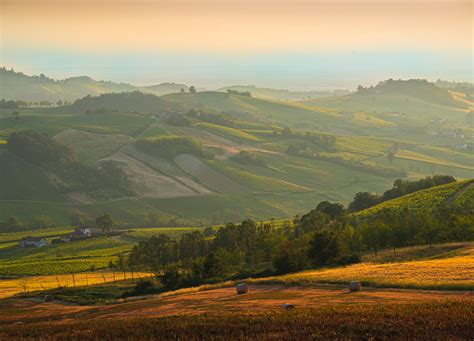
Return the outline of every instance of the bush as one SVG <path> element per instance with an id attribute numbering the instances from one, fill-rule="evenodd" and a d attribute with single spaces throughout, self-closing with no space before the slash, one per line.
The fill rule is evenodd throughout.
<path id="1" fill-rule="evenodd" d="M 138 294 L 145 294 L 155 287 L 152 281 L 148 280 L 140 280 L 136 285 L 134 291 Z"/>
<path id="2" fill-rule="evenodd" d="M 205 157 L 211 157 L 211 155 L 203 149 L 202 145 L 192 138 L 168 136 L 169 137 L 152 138 L 142 139 L 136 142 L 136 146 L 143 151 L 152 155 L 169 159 L 174 159 L 175 155 L 187 153 Z"/>

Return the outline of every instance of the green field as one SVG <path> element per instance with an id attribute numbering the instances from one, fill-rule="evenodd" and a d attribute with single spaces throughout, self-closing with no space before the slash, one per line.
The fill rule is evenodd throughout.
<path id="1" fill-rule="evenodd" d="M 457 205 L 465 203 L 471 206 L 474 204 L 474 201 L 471 200 L 474 192 L 474 180 L 468 180 L 464 181 L 460 181 L 419 191 L 394 199 L 385 202 L 365 210 L 355 213 L 359 216 L 369 216 L 377 213 L 384 209 L 401 211 L 402 209 L 419 210 L 427 210 L 431 211 L 435 208 L 439 207 L 443 204 L 448 205 Z"/>

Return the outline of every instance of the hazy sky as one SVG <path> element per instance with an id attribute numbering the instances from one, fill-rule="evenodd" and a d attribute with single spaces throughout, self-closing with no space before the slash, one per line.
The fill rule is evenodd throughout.
<path id="1" fill-rule="evenodd" d="M 382 0 L 376 1 L 340 0 L 333 1 L 289 0 L 97 0 L 1 0 L 1 64 L 28 73 L 43 73 L 59 78 L 87 74 L 94 78 L 145 84 L 167 81 L 185 82 L 210 87 L 234 83 L 295 88 L 351 87 L 357 84 L 369 84 L 385 78 L 415 78 L 473 80 L 473 1 Z"/>

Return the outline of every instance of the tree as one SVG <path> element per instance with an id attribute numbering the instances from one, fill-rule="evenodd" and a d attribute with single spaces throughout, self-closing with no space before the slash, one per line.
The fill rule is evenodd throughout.
<path id="1" fill-rule="evenodd" d="M 96 223 L 97 227 L 101 229 L 104 232 L 108 232 L 112 230 L 113 230 L 115 223 L 114 221 L 108 213 L 105 213 L 105 214 L 96 218 Z"/>
<path id="2" fill-rule="evenodd" d="M 344 206 L 342 204 L 336 203 L 331 203 L 327 201 L 321 201 L 316 208 L 316 210 L 326 214 L 333 220 L 339 218 L 343 216 L 345 212 Z"/>
<path id="3" fill-rule="evenodd" d="M 293 136 L 293 132 L 289 127 L 285 126 L 281 132 L 281 135 L 284 137 L 289 137 Z"/>
<path id="4" fill-rule="evenodd" d="M 387 154 L 387 158 L 390 164 L 392 164 L 394 159 L 395 155 L 393 151 L 389 151 Z"/>
<path id="5" fill-rule="evenodd" d="M 306 263 L 306 256 L 301 248 L 300 249 L 294 241 L 287 240 L 286 242 L 282 244 L 278 251 L 276 253 L 273 259 L 273 265 L 278 274 L 282 274 L 299 271 L 305 267 Z"/>
<path id="6" fill-rule="evenodd" d="M 55 226 L 55 224 L 51 217 L 50 217 L 46 215 L 42 215 L 35 217 L 33 220 L 33 226 L 36 228 L 50 228 Z"/>
<path id="7" fill-rule="evenodd" d="M 364 192 L 358 192 L 355 196 L 353 200 L 349 205 L 349 210 L 354 212 L 355 211 L 359 211 L 376 205 L 381 202 L 380 201 L 380 196 L 374 193 Z"/>
<path id="8" fill-rule="evenodd" d="M 88 216 L 81 211 L 77 210 L 70 215 L 70 220 L 71 226 L 74 226 L 80 228 L 84 228 L 89 227 L 91 226 L 91 222 Z"/>
<path id="9" fill-rule="evenodd" d="M 304 232 L 317 231 L 322 229 L 329 223 L 330 217 L 326 214 L 316 209 L 309 212 L 301 217 L 297 229 L 301 229 Z"/>
<path id="10" fill-rule="evenodd" d="M 195 87 L 195 85 L 194 87 L 193 85 L 189 87 L 189 91 L 191 94 L 195 94 L 197 91 Z"/>
<path id="11" fill-rule="evenodd" d="M 1 229 L 7 231 L 15 231 L 20 229 L 23 228 L 23 223 L 21 222 L 16 218 L 12 216 L 0 224 Z"/>
<path id="12" fill-rule="evenodd" d="M 318 266 L 323 266 L 332 264 L 336 263 L 338 259 L 342 253 L 342 247 L 341 242 L 334 232 L 326 230 L 324 230 L 315 233 L 313 238 L 310 242 L 309 252 L 308 255 L 314 264 Z"/>

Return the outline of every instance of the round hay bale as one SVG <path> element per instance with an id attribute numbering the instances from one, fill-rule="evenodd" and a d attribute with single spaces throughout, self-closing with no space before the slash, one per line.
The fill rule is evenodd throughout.
<path id="1" fill-rule="evenodd" d="M 248 287 L 246 283 L 241 283 L 237 284 L 236 288 L 237 294 L 244 294 L 248 293 Z"/>
<path id="2" fill-rule="evenodd" d="M 350 292 L 362 291 L 361 290 L 362 287 L 360 282 L 358 281 L 351 281 L 349 284 L 349 288 Z"/>
<path id="3" fill-rule="evenodd" d="M 286 310 L 296 309 L 294 308 L 296 307 L 292 304 L 286 303 L 282 305 L 282 308 Z"/>
<path id="4" fill-rule="evenodd" d="M 46 296 L 45 294 L 44 301 L 45 302 L 52 302 L 54 299 L 53 295 L 49 294 L 47 294 Z"/>

